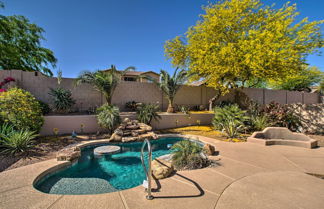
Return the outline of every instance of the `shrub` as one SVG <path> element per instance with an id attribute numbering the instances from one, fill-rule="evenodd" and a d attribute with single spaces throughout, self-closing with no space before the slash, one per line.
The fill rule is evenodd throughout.
<path id="1" fill-rule="evenodd" d="M 38 102 L 39 102 L 41 109 L 43 115 L 45 115 L 49 113 L 50 113 L 51 110 L 48 104 L 44 102 L 39 100 Z"/>
<path id="2" fill-rule="evenodd" d="M 263 110 L 263 112 L 269 119 L 270 124 L 273 126 L 286 127 L 293 131 L 296 131 L 301 125 L 301 123 L 298 117 L 293 114 L 293 113 L 288 107 L 275 102 L 271 102 L 271 103 L 265 106 Z"/>
<path id="3" fill-rule="evenodd" d="M 72 98 L 72 94 L 70 90 L 65 89 L 61 87 L 59 87 L 55 89 L 51 88 L 50 89 L 49 95 L 53 96 L 52 97 L 55 110 L 59 112 L 69 112 L 71 107 L 75 104 L 75 100 Z"/>
<path id="4" fill-rule="evenodd" d="M 185 140 L 178 142 L 172 146 L 173 151 L 172 160 L 173 165 L 178 169 L 195 169 L 205 167 L 209 165 L 209 161 L 207 157 L 201 152 L 203 152 L 203 148 L 198 144 L 194 142 L 188 140 Z"/>
<path id="5" fill-rule="evenodd" d="M 8 135 L 14 131 L 14 127 L 11 125 L 7 123 L 3 123 L 0 127 L 0 143 L 1 141 L 3 136 L 7 136 Z"/>
<path id="6" fill-rule="evenodd" d="M 1 82 L 0 83 L 0 92 L 4 92 L 7 90 L 3 87 L 8 83 L 13 82 L 15 82 L 15 79 L 11 77 L 7 77 Z"/>
<path id="7" fill-rule="evenodd" d="M 264 129 L 270 125 L 269 120 L 268 122 L 268 117 L 265 115 L 259 115 L 257 116 L 252 116 L 250 119 L 251 125 L 251 129 L 255 131 L 260 131 Z"/>
<path id="8" fill-rule="evenodd" d="M 130 102 L 126 102 L 125 107 L 130 110 L 132 111 L 136 111 L 137 107 L 142 103 L 135 102 L 137 101 L 128 101 Z"/>
<path id="9" fill-rule="evenodd" d="M 181 105 L 179 108 L 180 112 L 184 113 L 185 114 L 189 114 L 190 108 L 189 106 Z"/>
<path id="10" fill-rule="evenodd" d="M 153 119 L 158 120 L 162 117 L 159 114 L 158 116 L 159 107 L 158 105 L 152 104 L 141 104 L 137 109 L 137 117 L 138 119 L 141 123 L 150 124 Z"/>
<path id="11" fill-rule="evenodd" d="M 112 105 L 106 104 L 103 105 L 97 109 L 97 116 L 98 124 L 102 127 L 108 129 L 111 134 L 115 128 L 119 125 L 121 121 L 118 107 Z"/>
<path id="12" fill-rule="evenodd" d="M 1 153 L 13 155 L 20 153 L 23 153 L 27 151 L 33 147 L 33 139 L 37 136 L 36 132 L 27 130 L 28 129 L 22 129 L 18 131 L 11 129 L 11 131 L 6 133 L 7 134 L 1 134 L 1 138 L 0 145 L 2 149 Z"/>
<path id="13" fill-rule="evenodd" d="M 0 120 L 3 122 L 8 123 L 12 125 L 17 129 L 27 129 L 38 132 L 43 124 L 43 120 L 41 108 L 38 102 L 32 94 L 24 90 L 17 88 L 12 88 L 7 91 L 0 93 Z"/>
<path id="14" fill-rule="evenodd" d="M 234 105 L 225 106 L 221 108 L 222 107 L 216 107 L 214 111 L 215 111 L 215 115 L 212 122 L 215 128 L 222 131 L 226 133 L 227 137 L 232 138 L 237 137 L 244 127 L 244 122 L 248 120 L 248 117 L 244 114 L 246 114 L 246 111 L 241 110 L 238 106 L 239 105 L 234 104 Z"/>

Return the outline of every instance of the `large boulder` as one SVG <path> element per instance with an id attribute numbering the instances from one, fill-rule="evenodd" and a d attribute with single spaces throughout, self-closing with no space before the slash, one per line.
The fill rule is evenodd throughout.
<path id="1" fill-rule="evenodd" d="M 122 141 L 122 136 L 117 134 L 118 133 L 113 133 L 110 138 L 109 141 L 115 142 L 119 142 Z"/>
<path id="2" fill-rule="evenodd" d="M 214 155 L 215 151 L 215 147 L 213 145 L 206 143 L 203 148 L 205 154 L 206 153 L 208 155 Z"/>
<path id="3" fill-rule="evenodd" d="M 70 146 L 69 146 L 57 152 L 56 159 L 57 157 L 57 161 L 72 161 L 79 158 L 81 155 L 81 153 L 80 148 L 74 145 Z"/>
<path id="4" fill-rule="evenodd" d="M 174 168 L 171 162 L 161 159 L 157 159 L 153 160 L 151 165 L 152 171 L 152 175 L 157 179 L 161 179 L 169 177 L 174 171 Z"/>

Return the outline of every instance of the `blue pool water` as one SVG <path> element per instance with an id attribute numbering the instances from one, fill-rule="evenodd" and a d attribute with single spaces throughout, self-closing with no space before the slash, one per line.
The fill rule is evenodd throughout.
<path id="1" fill-rule="evenodd" d="M 82 154 L 77 163 L 63 170 L 47 175 L 35 184 L 35 188 L 43 192 L 53 194 L 96 194 L 112 192 L 131 188 L 140 185 L 146 177 L 141 164 L 140 153 L 142 142 L 134 142 L 136 143 L 116 144 L 121 147 L 121 152 L 109 156 L 95 157 L 92 150 L 100 145 L 93 146 L 82 149 Z M 153 151 L 152 155 L 153 159 L 171 152 L 170 147 L 173 144 L 183 139 L 181 138 L 161 138 L 157 140 L 151 141 Z M 145 154 L 146 163 L 148 157 L 146 152 Z"/>

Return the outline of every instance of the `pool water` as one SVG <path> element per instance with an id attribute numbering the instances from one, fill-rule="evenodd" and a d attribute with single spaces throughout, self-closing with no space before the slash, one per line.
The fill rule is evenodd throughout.
<path id="1" fill-rule="evenodd" d="M 69 167 L 54 173 L 48 175 L 44 177 L 34 185 L 36 189 L 46 193 L 55 194 L 96 194 L 112 192 L 127 189 L 141 185 L 146 177 L 141 162 L 140 156 L 141 152 L 142 142 L 134 142 L 136 143 L 116 144 L 121 147 L 121 152 L 111 155 L 98 157 L 93 155 L 93 149 L 101 145 L 87 147 L 81 150 L 81 156 L 78 161 L 78 162 Z M 151 141 L 152 149 L 152 158 L 154 159 L 160 156 L 171 153 L 170 146 L 179 141 L 183 138 L 171 138 L 161 138 L 157 140 Z M 147 164 L 148 158 L 148 153 L 145 152 L 145 161 Z"/>

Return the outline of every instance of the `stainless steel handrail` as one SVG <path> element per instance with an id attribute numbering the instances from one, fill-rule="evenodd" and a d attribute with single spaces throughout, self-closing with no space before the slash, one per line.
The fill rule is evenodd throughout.
<path id="1" fill-rule="evenodd" d="M 147 190 L 146 188 L 147 194 L 146 199 L 151 200 L 154 198 L 151 193 L 151 184 L 152 172 L 151 168 L 152 154 L 152 149 L 150 141 L 147 139 L 145 139 L 142 146 L 141 151 L 141 159 L 142 165 L 146 175 L 148 184 Z M 148 147 L 148 169 L 146 166 L 144 160 L 144 150 L 146 143 Z"/>

